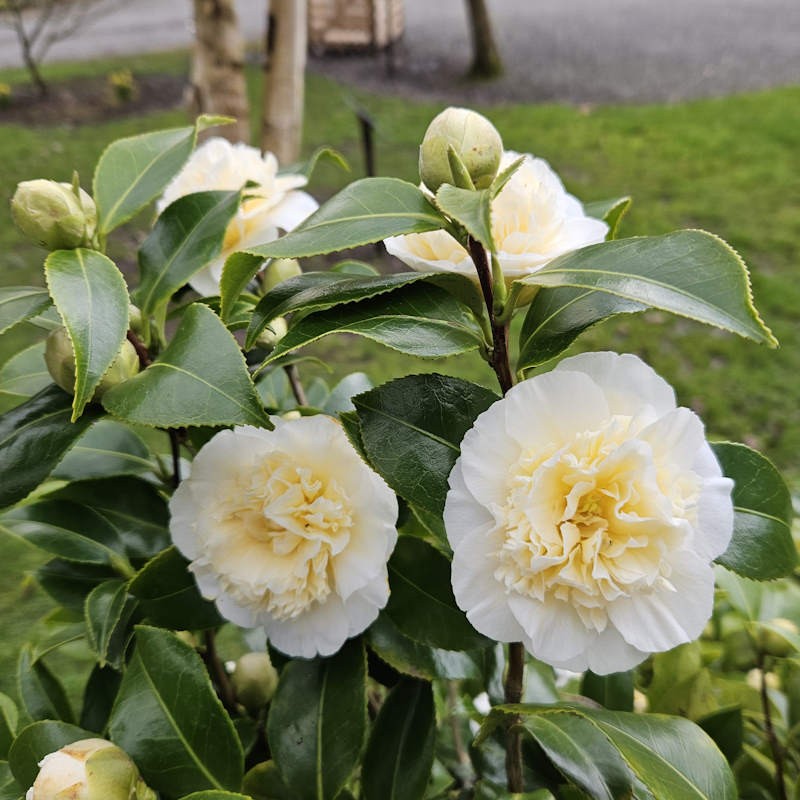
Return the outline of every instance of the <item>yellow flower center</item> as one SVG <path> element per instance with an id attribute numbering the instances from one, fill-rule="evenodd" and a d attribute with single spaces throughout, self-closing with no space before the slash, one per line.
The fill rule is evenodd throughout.
<path id="1" fill-rule="evenodd" d="M 586 626 L 602 631 L 608 622 L 606 605 L 617 598 L 669 586 L 669 565 L 665 555 L 682 544 L 697 497 L 699 478 L 684 473 L 677 477 L 669 467 L 657 464 L 649 444 L 632 438 L 632 418 L 617 416 L 600 430 L 583 432 L 566 446 L 546 448 L 546 452 L 524 453 L 510 471 L 508 494 L 499 515 L 501 537 L 495 575 L 509 593 L 516 593 L 542 601 L 561 600 L 573 606 Z"/>
<path id="2" fill-rule="evenodd" d="M 353 524 L 349 510 L 350 502 L 345 492 L 335 479 L 317 477 L 309 467 L 295 464 L 284 454 L 273 454 L 250 473 L 240 474 L 233 485 L 225 487 L 226 506 L 221 511 L 218 522 L 224 534 L 214 552 L 225 591 L 247 606 L 256 606 L 283 620 L 296 617 L 317 602 L 322 602 L 335 589 L 331 560 L 348 545 Z"/>

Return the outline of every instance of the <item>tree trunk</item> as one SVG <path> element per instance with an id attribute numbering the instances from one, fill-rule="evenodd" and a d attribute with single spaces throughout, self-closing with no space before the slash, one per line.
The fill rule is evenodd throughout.
<path id="1" fill-rule="evenodd" d="M 268 37 L 269 44 L 265 66 L 262 131 L 262 149 L 272 151 L 276 156 L 280 164 L 286 165 L 298 160 L 301 145 L 304 98 L 304 78 L 307 43 L 307 5 L 305 0 L 271 0 Z"/>
<path id="2" fill-rule="evenodd" d="M 468 13 L 473 49 L 473 60 L 469 73 L 470 77 L 487 79 L 499 76 L 503 71 L 502 62 L 494 40 L 491 23 L 485 0 L 467 0 Z"/>
<path id="3" fill-rule="evenodd" d="M 244 68 L 244 41 L 239 28 L 235 8 L 234 0 L 194 0 L 195 38 L 191 76 L 191 107 L 194 114 L 210 113 L 236 117 L 237 123 L 219 128 L 213 135 L 222 136 L 233 142 L 250 142 L 250 122 Z"/>

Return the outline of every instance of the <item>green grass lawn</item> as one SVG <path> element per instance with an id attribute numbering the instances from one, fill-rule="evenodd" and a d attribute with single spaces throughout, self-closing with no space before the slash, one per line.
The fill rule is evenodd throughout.
<path id="1" fill-rule="evenodd" d="M 619 318 L 597 328 L 580 340 L 576 349 L 611 349 L 639 353 L 676 387 L 680 401 L 702 414 L 711 437 L 744 441 L 770 455 L 796 487 L 800 481 L 800 351 L 798 347 L 800 227 L 800 87 L 739 96 L 667 106 L 605 107 L 589 111 L 557 105 L 507 106 L 484 109 L 500 131 L 508 148 L 530 152 L 548 159 L 573 193 L 586 201 L 631 194 L 635 205 L 623 225 L 623 234 L 658 234 L 682 227 L 705 228 L 727 239 L 750 264 L 755 300 L 764 318 L 783 345 L 776 352 L 701 325 L 655 313 Z M 355 92 L 313 74 L 308 78 L 305 129 L 306 151 L 327 143 L 341 151 L 352 164 L 354 177 L 363 172 L 353 105 L 361 104 L 377 122 L 378 171 L 416 181 L 417 146 L 428 122 L 441 106 Z M 183 112 L 173 111 L 79 127 L 57 126 L 33 128 L 0 124 L 0 196 L 10 197 L 17 181 L 41 176 L 68 180 L 75 168 L 89 187 L 93 164 L 105 146 L 118 137 L 186 122 Z M 337 373 L 363 368 L 378 382 L 406 372 L 435 369 L 463 375 L 490 385 L 494 377 L 476 356 L 442 362 L 420 362 L 360 340 L 339 337 L 318 347 Z M 8 690 L 13 650 L 10 645 L 48 605 L 36 590 L 28 587 L 22 574 L 39 560 L 24 544 L 4 542 L 6 568 L 0 575 L 0 589 L 6 646 L 0 652 L 0 690 Z M 41 282 L 42 252 L 23 243 L 13 229 L 6 201 L 0 203 L 0 285 Z M 136 70 L 184 72 L 187 66 L 184 53 L 50 68 L 54 79 L 109 72 L 124 65 Z M 310 190 L 323 199 L 349 179 L 327 164 L 316 174 Z M 130 262 L 131 244 L 138 232 L 133 225 L 122 231 L 110 254 Z M 29 334 L 24 331 L 0 339 L 0 362 L 6 359 Z M 20 71 L 0 72 L 0 82 L 21 80 Z M 259 76 L 255 69 L 250 77 L 253 96 L 257 97 Z"/>

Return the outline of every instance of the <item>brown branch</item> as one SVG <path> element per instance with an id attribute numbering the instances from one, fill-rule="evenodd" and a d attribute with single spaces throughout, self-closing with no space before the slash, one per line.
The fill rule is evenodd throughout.
<path id="1" fill-rule="evenodd" d="M 140 369 L 145 370 L 152 362 L 149 352 L 142 341 L 132 330 L 128 330 L 126 337 L 134 348 L 139 359 Z"/>
<path id="2" fill-rule="evenodd" d="M 285 372 L 288 378 L 292 392 L 298 405 L 301 406 L 308 406 L 308 401 L 304 389 L 302 385 L 296 365 L 292 364 L 284 367 Z"/>
<path id="3" fill-rule="evenodd" d="M 230 715 L 235 715 L 239 714 L 234 690 L 223 664 L 219 658 L 216 648 L 214 631 L 208 629 L 204 634 L 205 650 L 202 657 L 211 676 L 217 688 L 221 702 Z"/>
<path id="4" fill-rule="evenodd" d="M 777 792 L 777 800 L 788 800 L 788 796 L 784 776 L 783 748 L 778 738 L 773 725 L 767 686 L 765 664 L 765 654 L 759 650 L 757 663 L 760 679 L 760 694 L 765 723 L 765 733 L 772 753 L 775 766 L 775 777 Z"/>

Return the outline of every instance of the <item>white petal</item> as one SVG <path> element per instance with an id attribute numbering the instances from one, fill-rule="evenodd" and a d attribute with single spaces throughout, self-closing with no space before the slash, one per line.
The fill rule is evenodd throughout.
<path id="1" fill-rule="evenodd" d="M 493 517 L 482 505 L 478 503 L 468 489 L 464 481 L 461 466 L 460 456 L 448 477 L 449 489 L 446 498 L 443 519 L 446 532 L 451 548 L 455 549 L 466 535 L 473 532 L 485 535 L 490 531 L 494 524 Z"/>
<path id="2" fill-rule="evenodd" d="M 376 576 L 385 573 L 387 560 L 393 549 L 397 539 L 397 532 L 392 523 L 376 519 L 372 524 L 365 524 L 359 520 L 345 549 L 333 558 L 332 565 L 336 592 L 345 600 L 374 580 Z"/>
<path id="3" fill-rule="evenodd" d="M 318 655 L 328 656 L 338 651 L 349 636 L 349 622 L 343 602 L 337 595 L 330 595 L 325 602 L 317 604 L 307 611 L 292 619 L 284 620 L 276 620 L 263 615 L 260 620 L 264 627 L 268 638 L 276 648 L 287 655 L 295 657 L 312 658 Z"/>
<path id="4" fill-rule="evenodd" d="M 608 611 L 610 620 L 626 641 L 634 647 L 645 652 L 662 652 L 697 638 L 710 618 L 713 606 L 714 582 L 713 570 L 706 561 L 687 551 L 675 555 L 671 560 L 672 572 L 668 578 L 674 588 L 658 588 L 648 594 L 640 593 L 629 598 L 620 599 L 609 605 Z"/>
<path id="5" fill-rule="evenodd" d="M 270 210 L 269 218 L 273 225 L 285 231 L 291 231 L 318 209 L 319 205 L 313 197 L 305 192 L 299 191 L 289 191 L 283 200 Z"/>
<path id="6" fill-rule="evenodd" d="M 704 482 L 697 508 L 697 529 L 694 544 L 695 551 L 703 558 L 711 562 L 726 551 L 732 538 L 734 523 L 734 510 L 731 494 L 733 487 L 733 480 L 723 477 L 709 478 Z"/>
<path id="7" fill-rule="evenodd" d="M 368 628 L 377 617 L 380 609 L 384 608 L 388 600 L 389 592 L 389 584 L 385 568 L 383 573 L 370 584 L 352 595 L 345 602 L 345 611 L 348 621 L 348 638 L 359 634 Z"/>
<path id="8" fill-rule="evenodd" d="M 193 498 L 190 484 L 185 480 L 178 487 L 169 502 L 170 518 L 170 534 L 173 542 L 180 552 L 187 558 L 191 560 L 197 557 L 201 551 L 197 538 L 195 527 L 196 521 L 196 505 Z"/>
<path id="9" fill-rule="evenodd" d="M 426 258 L 422 256 L 408 243 L 411 236 L 424 237 L 442 232 L 435 231 L 430 234 L 426 233 L 403 236 L 390 237 L 384 240 L 384 244 L 388 252 L 400 260 L 413 270 L 421 272 L 449 272 L 453 271 L 465 274 L 477 280 L 475 268 L 467 252 L 461 247 L 460 258 L 444 259 Z"/>
<path id="10" fill-rule="evenodd" d="M 649 654 L 640 651 L 628 644 L 613 627 L 607 627 L 601 634 L 597 634 L 596 637 L 584 652 L 572 658 L 560 663 L 554 663 L 553 666 L 575 672 L 582 672 L 588 669 L 599 675 L 605 675 L 629 670 L 643 661 Z"/>
<path id="11" fill-rule="evenodd" d="M 635 355 L 629 354 L 620 355 L 612 352 L 593 352 L 581 354 L 565 359 L 557 365 L 554 371 L 573 371 L 582 372 L 590 376 L 604 391 L 612 414 L 635 416 L 645 404 L 652 406 L 659 417 L 677 407 L 673 388 L 649 366 Z"/>
<path id="12" fill-rule="evenodd" d="M 248 628 L 254 627 L 257 623 L 256 617 L 252 610 L 243 607 L 238 604 L 227 594 L 222 593 L 216 598 L 215 603 L 220 614 L 226 619 L 241 627 Z"/>
<path id="13" fill-rule="evenodd" d="M 189 279 L 188 284 L 200 295 L 205 297 L 218 295 L 220 291 L 219 286 L 219 282 L 226 258 L 228 254 L 223 254 L 215 259 Z"/>
<path id="14" fill-rule="evenodd" d="M 504 587 L 493 576 L 495 559 L 491 552 L 496 548 L 487 535 L 474 533 L 464 537 L 454 551 L 451 576 L 454 594 L 458 606 L 465 611 L 470 622 L 478 631 L 495 640 L 508 642 L 520 640 L 525 633 L 510 611 Z"/>
<path id="15" fill-rule="evenodd" d="M 652 449 L 656 463 L 668 464 L 686 471 L 691 470 L 697 459 L 698 453 L 708 446 L 705 439 L 703 423 L 695 413 L 683 406 L 668 412 L 638 433 L 637 438 L 648 442 Z"/>

